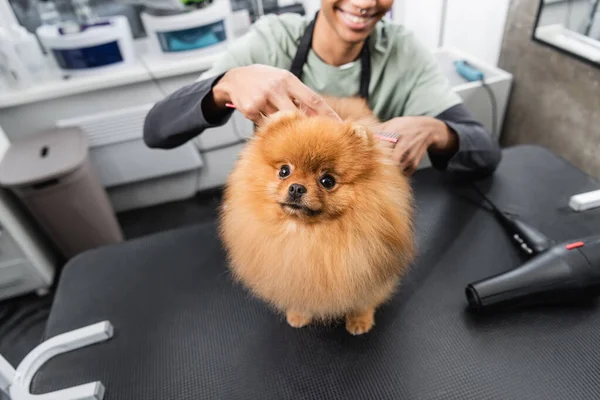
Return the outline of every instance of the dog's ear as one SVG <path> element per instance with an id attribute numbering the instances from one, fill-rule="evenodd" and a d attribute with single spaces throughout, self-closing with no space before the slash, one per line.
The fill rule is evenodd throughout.
<path id="1" fill-rule="evenodd" d="M 264 134 L 273 128 L 284 125 L 301 117 L 300 113 L 297 111 L 279 111 L 268 116 L 263 116 L 261 120 L 256 124 L 256 130 L 255 134 L 259 136 Z"/>
<path id="2" fill-rule="evenodd" d="M 368 135 L 366 127 L 363 127 L 365 126 L 355 124 L 353 127 L 354 131 L 354 134 L 363 139 L 369 140 L 368 139 Z"/>
<path id="3" fill-rule="evenodd" d="M 372 138 L 367 127 L 361 124 L 352 123 L 349 130 L 352 136 L 360 141 L 363 145 L 370 145 L 372 142 Z"/>

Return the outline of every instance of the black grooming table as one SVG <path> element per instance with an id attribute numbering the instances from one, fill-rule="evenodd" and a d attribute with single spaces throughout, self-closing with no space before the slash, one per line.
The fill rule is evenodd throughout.
<path id="1" fill-rule="evenodd" d="M 471 316 L 466 310 L 464 288 L 467 283 L 517 266 L 521 259 L 498 224 L 478 203 L 477 196 L 467 188 L 458 188 L 449 177 L 432 170 L 421 170 L 413 177 L 419 212 L 417 221 L 419 258 L 401 290 L 391 303 L 377 313 L 375 330 L 365 336 L 351 337 L 342 325 L 294 329 L 230 281 L 214 223 L 171 231 L 86 253 L 69 263 L 62 276 L 46 331 L 46 338 L 104 320 L 112 321 L 116 334 L 110 341 L 64 355 L 49 361 L 34 378 L 32 393 L 41 393 L 101 379 L 106 386 L 106 400 L 289 399 L 579 399 L 600 399 L 600 306 L 538 308 L 484 318 Z M 599 188 L 600 184 L 561 159 L 540 148 L 525 146 L 505 150 L 503 161 L 495 176 L 478 184 L 502 209 L 519 214 L 552 238 L 562 240 L 600 232 L 600 209 L 576 214 L 567 207 L 570 195 Z"/>

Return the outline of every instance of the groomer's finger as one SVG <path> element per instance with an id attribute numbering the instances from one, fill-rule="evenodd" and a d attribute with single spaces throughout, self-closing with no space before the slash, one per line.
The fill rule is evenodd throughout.
<path id="1" fill-rule="evenodd" d="M 277 111 L 287 112 L 285 111 L 295 111 L 299 109 L 286 92 L 278 92 L 269 99 L 269 104 L 274 106 Z"/>
<path id="2" fill-rule="evenodd" d="M 294 78 L 290 78 L 288 85 L 288 90 L 291 96 L 299 103 L 309 111 L 311 110 L 318 115 L 327 116 L 340 120 L 342 119 L 339 116 L 326 102 L 321 96 L 314 92 L 295 77 L 296 76 L 290 75 Z"/>
<path id="3" fill-rule="evenodd" d="M 266 105 L 267 103 L 265 97 L 260 95 L 256 95 L 249 98 L 233 99 L 235 105 L 237 103 L 236 107 L 246 118 L 256 123 L 262 121 L 264 115 L 266 115 L 267 109 Z"/>
<path id="4" fill-rule="evenodd" d="M 416 170 L 418 168 L 419 162 L 418 158 L 414 158 L 410 157 L 412 158 L 408 158 L 406 163 L 405 163 L 403 167 L 403 171 L 405 175 L 412 175 Z"/>
<path id="5" fill-rule="evenodd" d="M 268 117 L 269 116 L 278 112 L 279 111 L 278 107 L 273 104 L 269 101 L 267 101 L 264 106 L 264 108 L 262 111 L 264 115 Z"/>
<path id="6" fill-rule="evenodd" d="M 411 149 L 408 154 L 406 162 L 403 165 L 403 170 L 406 175 L 412 175 L 416 170 L 420 164 L 424 156 L 427 149 L 426 143 L 420 143 Z"/>
<path id="7" fill-rule="evenodd" d="M 413 163 L 416 157 L 416 149 L 414 145 L 414 144 L 409 142 L 406 147 L 406 149 L 402 155 L 401 154 L 401 158 L 399 162 L 399 168 L 403 171 L 410 170 Z"/>
<path id="8" fill-rule="evenodd" d="M 392 153 L 392 160 L 401 167 L 403 167 L 403 163 L 406 158 L 409 148 L 409 141 L 406 136 L 400 135 Z"/>

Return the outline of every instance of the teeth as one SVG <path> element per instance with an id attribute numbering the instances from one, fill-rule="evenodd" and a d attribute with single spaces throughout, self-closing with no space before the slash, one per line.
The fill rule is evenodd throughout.
<path id="1" fill-rule="evenodd" d="M 351 15 L 351 20 L 354 22 L 366 22 L 367 19 L 362 17 L 352 16 Z"/>
<path id="2" fill-rule="evenodd" d="M 366 17 L 358 16 L 344 12 L 342 12 L 343 17 L 347 20 L 353 23 L 364 23 L 368 22 L 371 18 L 372 17 Z"/>

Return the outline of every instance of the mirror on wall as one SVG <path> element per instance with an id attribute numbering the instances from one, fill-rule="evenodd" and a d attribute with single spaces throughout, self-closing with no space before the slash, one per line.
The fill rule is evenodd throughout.
<path id="1" fill-rule="evenodd" d="M 540 0 L 536 21 L 533 32 L 533 40 L 542 43 L 587 62 L 600 66 L 600 0 Z"/>

